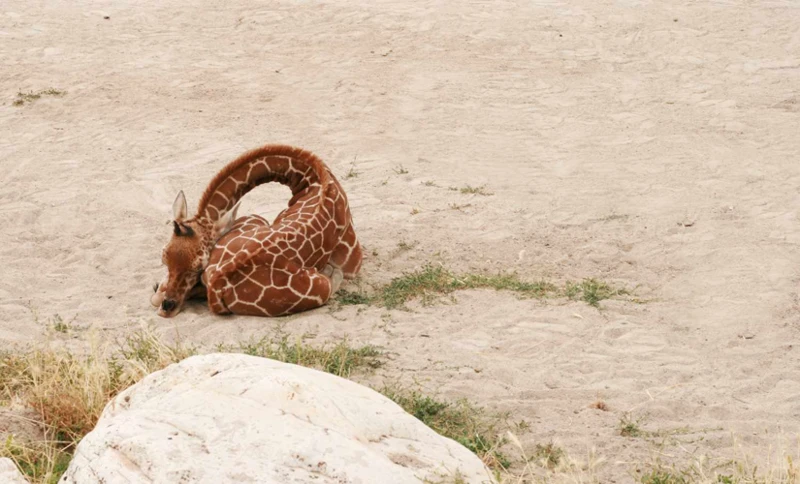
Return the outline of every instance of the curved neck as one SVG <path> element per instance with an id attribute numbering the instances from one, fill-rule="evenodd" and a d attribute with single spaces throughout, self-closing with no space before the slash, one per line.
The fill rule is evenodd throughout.
<path id="1" fill-rule="evenodd" d="M 327 169 L 317 157 L 310 153 L 296 148 L 285 146 L 268 146 L 246 153 L 230 163 L 218 173 L 208 186 L 198 206 L 197 216 L 214 222 L 228 211 L 247 193 L 258 185 L 271 182 L 277 182 L 287 186 L 292 190 L 293 197 L 315 182 L 327 183 L 328 174 Z"/>

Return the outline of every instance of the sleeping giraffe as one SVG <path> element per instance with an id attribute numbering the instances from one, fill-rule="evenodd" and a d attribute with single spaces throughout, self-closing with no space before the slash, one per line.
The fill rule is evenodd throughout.
<path id="1" fill-rule="evenodd" d="M 179 313 L 187 299 L 205 294 L 212 313 L 269 316 L 279 316 L 300 312 L 324 305 L 345 279 L 352 279 L 359 272 L 362 261 L 362 250 L 355 233 L 346 195 L 329 168 L 315 155 L 302 149 L 284 145 L 268 145 L 247 152 L 224 167 L 212 180 L 202 196 L 195 215 L 189 218 L 185 196 L 181 190 L 173 203 L 172 236 L 162 252 L 162 260 L 167 268 L 167 275 L 155 288 L 151 301 L 160 316 L 171 317 Z M 277 181 L 293 191 L 288 207 L 270 224 L 260 216 L 235 217 L 241 198 L 256 186 Z"/>

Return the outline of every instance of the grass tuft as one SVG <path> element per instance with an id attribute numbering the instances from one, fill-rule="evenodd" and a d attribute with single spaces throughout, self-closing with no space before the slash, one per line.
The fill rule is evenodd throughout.
<path id="1" fill-rule="evenodd" d="M 441 435 L 460 443 L 480 457 L 485 464 L 492 468 L 504 469 L 510 467 L 510 460 L 498 450 L 506 442 L 496 427 L 498 422 L 487 416 L 484 410 L 474 406 L 465 400 L 454 402 L 442 401 L 415 391 L 409 392 L 385 387 L 381 392 L 400 406 L 407 412 Z"/>
<path id="2" fill-rule="evenodd" d="M 58 446 L 41 443 L 23 444 L 16 441 L 13 436 L 9 434 L 0 450 L 0 457 L 7 457 L 14 462 L 22 474 L 35 483 L 56 484 L 62 475 L 66 471 L 72 456 L 70 452 L 64 451 Z"/>
<path id="3" fill-rule="evenodd" d="M 654 469 L 641 476 L 640 482 L 643 484 L 686 484 L 688 482 L 684 476 L 672 473 L 662 469 Z"/>
<path id="4" fill-rule="evenodd" d="M 576 300 L 581 300 L 594 307 L 599 307 L 599 302 L 605 299 L 609 299 L 616 296 L 629 295 L 627 290 L 615 288 L 604 282 L 589 278 L 577 283 L 567 283 L 564 292 L 569 299 Z"/>
<path id="5" fill-rule="evenodd" d="M 394 279 L 380 290 L 376 297 L 381 304 L 389 309 L 400 307 L 413 298 L 421 298 L 424 304 L 430 304 L 438 294 L 449 294 L 457 290 L 485 288 L 491 288 L 497 290 L 509 290 L 526 296 L 537 297 L 542 297 L 557 290 L 554 285 L 544 282 L 523 282 L 515 275 L 500 274 L 496 275 L 467 274 L 459 276 L 442 267 L 429 264 L 417 271 L 407 273 Z"/>
<path id="6" fill-rule="evenodd" d="M 640 427 L 641 419 L 634 419 L 629 415 L 625 414 L 620 420 L 619 425 L 619 432 L 621 436 L 635 438 L 644 436 L 647 433 Z"/>
<path id="7" fill-rule="evenodd" d="M 500 291 L 511 291 L 523 297 L 543 298 L 548 297 L 566 297 L 576 300 L 582 300 L 595 307 L 599 307 L 599 301 L 619 295 L 627 294 L 627 291 L 613 288 L 609 285 L 592 279 L 588 279 L 578 283 L 568 283 L 562 288 L 545 281 L 529 282 L 521 280 L 517 274 L 456 274 L 441 266 L 428 264 L 419 270 L 405 273 L 379 288 L 375 293 L 370 295 L 360 292 L 340 291 L 335 300 L 343 305 L 366 304 L 376 304 L 391 309 L 402 307 L 410 300 L 421 299 L 423 304 L 431 304 L 438 296 L 450 294 L 458 290 L 473 289 L 492 289 Z"/>
<path id="8" fill-rule="evenodd" d="M 561 464 L 566 454 L 563 449 L 562 449 L 551 442 L 546 444 L 537 444 L 534 450 L 533 456 L 542 466 L 550 469 L 554 469 Z"/>
<path id="9" fill-rule="evenodd" d="M 457 190 L 462 194 L 471 194 L 485 196 L 490 196 L 494 193 L 487 191 L 485 185 L 474 187 L 470 185 L 463 186 Z"/>
<path id="10" fill-rule="evenodd" d="M 62 333 L 68 333 L 72 328 L 72 321 L 67 322 L 63 320 L 62 316 L 55 314 L 51 320 L 52 329 L 57 332 Z"/>
<path id="11" fill-rule="evenodd" d="M 36 101 L 45 96 L 51 96 L 60 97 L 65 95 L 66 91 L 59 90 L 52 88 L 36 92 L 32 91 L 26 92 L 18 91 L 16 99 L 11 103 L 15 106 L 22 106 Z"/>
<path id="12" fill-rule="evenodd" d="M 318 369 L 342 377 L 349 377 L 354 370 L 366 368 L 374 369 L 380 367 L 382 363 L 382 354 L 376 347 L 368 345 L 359 347 L 351 347 L 346 340 L 340 342 L 330 348 L 312 346 L 304 343 L 300 340 L 292 343 L 287 335 L 277 338 L 266 337 L 258 340 L 241 343 L 235 347 L 227 346 L 217 347 L 224 352 L 240 352 L 248 355 L 262 357 L 284 362 Z"/>
<path id="13" fill-rule="evenodd" d="M 359 176 L 360 172 L 356 170 L 356 158 L 358 157 L 354 157 L 353 161 L 349 170 L 345 175 L 344 179 L 350 179 L 355 178 Z"/>
<path id="14" fill-rule="evenodd" d="M 338 304 L 346 306 L 347 305 L 364 305 L 369 304 L 373 301 L 369 296 L 362 292 L 350 291 L 342 289 L 335 294 L 334 299 Z"/>

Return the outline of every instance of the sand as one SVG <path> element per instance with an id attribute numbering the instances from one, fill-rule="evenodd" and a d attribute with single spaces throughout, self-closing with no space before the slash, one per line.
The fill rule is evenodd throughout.
<path id="1" fill-rule="evenodd" d="M 132 2 L 4 0 L 0 18 L 0 258 L 0 340 L 4 348 L 55 339 L 77 348 L 85 345 L 93 328 L 115 338 L 150 323 L 166 336 L 206 345 L 268 335 L 278 327 L 294 335 L 312 333 L 321 342 L 342 338 L 383 346 L 393 357 L 377 376 L 416 383 L 445 398 L 465 397 L 531 425 L 520 437 L 529 446 L 552 440 L 579 458 L 593 447 L 608 459 L 602 475 L 617 481 L 630 480 L 631 463 L 652 457 L 650 442 L 619 436 L 618 423 L 628 410 L 650 431 L 687 428 L 669 454 L 734 455 L 733 439 L 760 456 L 795 439 L 800 426 L 800 360 L 798 274 L 800 252 L 800 5 L 794 1 L 730 2 L 569 1 L 424 2 L 404 1 L 316 2 L 186 1 Z M 362 283 L 368 288 L 432 261 L 458 271 L 516 271 L 523 279 L 563 281 L 594 277 L 634 290 L 639 300 L 603 301 L 601 311 L 581 302 L 521 300 L 509 293 L 479 290 L 456 293 L 456 300 L 404 311 L 375 308 L 322 309 L 280 320 L 214 316 L 200 303 L 170 320 L 158 318 L 148 302 L 152 284 L 161 277 L 160 250 L 167 239 L 171 202 L 182 188 L 192 208 L 215 171 L 242 152 L 268 142 L 292 143 L 321 155 L 343 183 L 366 254 Z M 240 212 L 273 216 L 286 204 L 288 189 L 269 185 L 247 195 Z M 16 93 L 50 88 L 67 92 L 14 107 Z M 64 336 L 51 329 L 58 317 L 77 328 Z M 452 191 L 484 184 L 489 196 Z M 610 406 L 608 413 L 587 407 L 599 397 Z"/>

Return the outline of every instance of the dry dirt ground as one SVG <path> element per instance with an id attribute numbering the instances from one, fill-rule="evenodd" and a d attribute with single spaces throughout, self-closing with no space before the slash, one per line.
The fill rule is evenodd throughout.
<path id="1" fill-rule="evenodd" d="M 666 458 L 705 453 L 725 458 L 742 451 L 764 458 L 796 443 L 800 424 L 800 216 L 800 4 L 792 0 L 673 2 L 572 0 L 436 2 L 398 1 L 164 1 L 3 0 L 0 14 L 0 340 L 5 347 L 59 338 L 76 348 L 86 344 L 92 326 L 116 337 L 151 322 L 166 336 L 208 345 L 268 335 L 279 325 L 292 334 L 312 333 L 319 342 L 348 336 L 355 342 L 381 345 L 392 357 L 378 376 L 416 383 L 445 398 L 467 398 L 531 424 L 521 437 L 528 446 L 552 440 L 579 458 L 593 447 L 607 459 L 601 475 L 619 481 L 629 480 L 632 462 L 650 459 L 656 451 L 648 440 L 619 436 L 619 420 L 629 411 L 650 431 L 670 431 L 681 443 L 661 450 Z M 199 303 L 170 320 L 158 319 L 148 302 L 152 284 L 161 276 L 160 251 L 169 234 L 169 208 L 180 188 L 193 204 L 218 168 L 245 150 L 269 142 L 293 143 L 321 155 L 343 182 L 366 253 L 362 284 L 368 288 L 432 261 L 458 271 L 516 271 L 523 279 L 563 281 L 593 276 L 634 290 L 638 300 L 603 301 L 601 311 L 581 302 L 520 300 L 510 293 L 479 290 L 456 293 L 455 301 L 390 311 L 376 307 L 325 308 L 281 320 L 213 316 Z M 248 194 L 241 211 L 273 215 L 287 202 L 287 189 L 271 185 Z M 18 91 L 64 90 L 14 106 Z M 463 194 L 448 188 L 484 185 L 491 195 Z M 58 317 L 76 327 L 66 337 L 51 330 Z M 587 408 L 598 397 L 610 406 L 608 413 Z"/>

